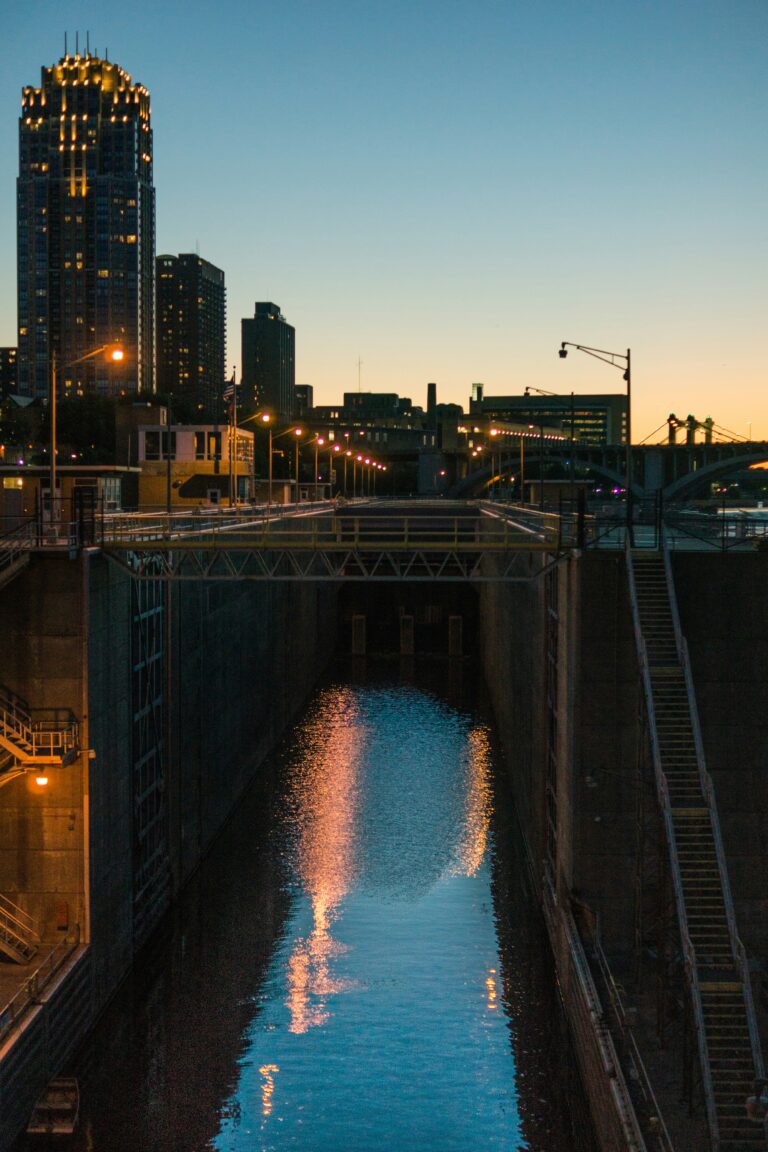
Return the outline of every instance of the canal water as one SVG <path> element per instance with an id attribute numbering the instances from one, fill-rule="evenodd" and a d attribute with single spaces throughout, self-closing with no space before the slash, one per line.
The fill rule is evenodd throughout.
<path id="1" fill-rule="evenodd" d="M 590 1147 L 566 1058 L 567 1046 L 539 915 L 532 905 L 498 748 L 473 673 L 435 665 L 419 674 L 396 663 L 356 675 L 348 668 L 327 680 L 245 799 L 170 919 L 100 1023 L 78 1064 L 82 1098 L 80 1131 L 71 1147 L 92 1152 L 262 1152 L 301 1149 L 307 1152 L 481 1152 L 563 1152 Z"/>

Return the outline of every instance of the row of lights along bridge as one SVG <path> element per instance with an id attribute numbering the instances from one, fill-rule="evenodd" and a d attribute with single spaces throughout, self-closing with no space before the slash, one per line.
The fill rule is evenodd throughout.
<path id="1" fill-rule="evenodd" d="M 343 466 L 342 492 L 348 496 L 348 466 L 352 464 L 352 498 L 358 497 L 358 465 L 360 473 L 360 495 L 376 495 L 376 473 L 387 471 L 387 466 L 367 455 L 356 452 L 317 434 L 304 441 L 304 446 L 314 445 L 314 498 L 317 502 L 320 477 L 320 458 L 322 450 L 328 453 L 328 471 L 332 489 L 336 461 Z M 295 447 L 294 470 L 295 489 L 294 500 L 298 503 L 300 496 L 299 474 L 300 458 L 300 449 L 305 431 L 301 426 L 291 426 L 275 433 L 273 429 L 274 419 L 271 413 L 263 411 L 246 418 L 242 423 L 256 420 L 268 430 L 268 504 L 273 504 L 273 444 L 275 440 L 288 435 L 293 436 Z M 237 486 L 235 477 L 233 500 L 237 504 Z"/>

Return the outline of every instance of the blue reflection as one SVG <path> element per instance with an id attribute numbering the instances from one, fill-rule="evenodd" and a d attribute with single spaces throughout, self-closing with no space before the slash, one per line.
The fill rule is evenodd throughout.
<path id="1" fill-rule="evenodd" d="M 499 952 L 490 887 L 490 760 L 488 732 L 432 696 L 413 688 L 340 687 L 325 689 L 307 720 L 290 765 L 286 800 L 277 842 L 288 863 L 293 902 L 286 929 L 259 994 L 259 1010 L 250 1028 L 235 1092 L 224 1108 L 214 1147 L 226 1152 L 299 1148 L 310 1150 L 458 1150 L 527 1148 L 521 1134 L 509 1024 L 502 1005 Z"/>

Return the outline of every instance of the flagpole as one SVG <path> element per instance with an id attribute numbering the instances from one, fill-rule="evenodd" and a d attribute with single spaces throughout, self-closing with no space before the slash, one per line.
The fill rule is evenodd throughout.
<path id="1" fill-rule="evenodd" d="M 232 450 L 234 465 L 234 479 L 233 483 L 234 501 L 234 507 L 238 508 L 237 463 L 237 396 L 236 369 L 233 365 L 232 386 L 233 384 L 232 419 Z"/>

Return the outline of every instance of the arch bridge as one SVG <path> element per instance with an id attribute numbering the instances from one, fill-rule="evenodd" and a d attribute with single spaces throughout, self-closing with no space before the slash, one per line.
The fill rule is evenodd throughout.
<path id="1" fill-rule="evenodd" d="M 665 503 L 690 499 L 702 485 L 726 478 L 757 464 L 768 464 L 768 441 L 726 442 L 707 444 L 639 445 L 632 448 L 632 495 L 639 499 L 660 495 Z M 586 471 L 612 485 L 623 486 L 626 482 L 627 449 L 625 445 L 598 446 L 575 443 L 573 447 L 573 464 L 576 476 L 581 476 Z M 451 497 L 468 498 L 481 494 L 500 475 L 520 475 L 520 458 L 518 445 L 501 445 L 489 454 L 489 463 L 473 471 L 454 485 L 447 494 Z M 541 443 L 533 439 L 526 443 L 524 459 L 525 474 L 537 479 L 542 459 L 545 466 L 559 465 L 564 476 L 569 476 L 571 465 L 571 445 L 562 441 Z"/>

